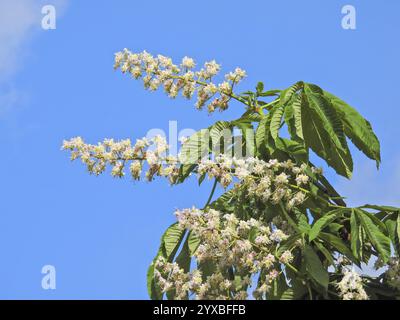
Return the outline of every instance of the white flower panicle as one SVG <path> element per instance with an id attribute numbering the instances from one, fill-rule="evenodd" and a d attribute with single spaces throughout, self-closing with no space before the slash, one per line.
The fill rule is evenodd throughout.
<path id="1" fill-rule="evenodd" d="M 293 259 L 292 251 L 286 250 L 278 257 L 276 253 L 281 241 L 289 237 L 272 224 L 266 224 L 252 218 L 248 220 L 239 220 L 234 214 L 223 214 L 216 210 L 210 209 L 205 211 L 194 208 L 179 210 L 175 212 L 179 225 L 182 229 L 188 229 L 194 237 L 198 238 L 199 244 L 194 254 L 198 263 L 210 263 L 216 266 L 216 271 L 210 276 L 202 277 L 200 270 L 196 269 L 191 272 L 185 272 L 175 263 L 167 263 L 164 258 L 160 258 L 155 264 L 156 273 L 155 277 L 162 291 L 166 292 L 172 288 L 176 291 L 176 295 L 179 300 L 195 293 L 197 299 L 247 299 L 248 290 L 252 284 L 251 277 L 262 271 L 263 275 L 260 280 L 257 287 L 253 292 L 254 296 L 260 299 L 267 295 L 271 287 L 272 281 L 282 273 L 281 268 L 282 264 L 289 264 Z M 241 285 L 234 285 L 227 271 L 232 267 L 241 280 Z"/>
<path id="2" fill-rule="evenodd" d="M 339 288 L 339 293 L 340 297 L 344 300 L 368 300 L 369 298 L 363 287 L 363 281 L 361 277 L 358 273 L 353 270 L 351 270 L 344 268 L 343 271 L 343 277 L 341 281 L 337 285 L 338 290 Z"/>
<path id="3" fill-rule="evenodd" d="M 133 78 L 137 79 L 141 78 L 146 89 L 153 91 L 163 87 L 169 97 L 174 98 L 178 96 L 179 92 L 186 98 L 190 99 L 197 91 L 197 98 L 196 107 L 201 110 L 208 102 L 208 110 L 210 113 L 218 109 L 221 111 L 228 109 L 228 103 L 233 94 L 232 90 L 234 85 L 238 83 L 246 76 L 246 71 L 238 68 L 224 76 L 226 81 L 219 84 L 212 83 L 212 78 L 220 72 L 221 66 L 214 60 L 205 63 L 203 67 L 197 71 L 191 71 L 197 65 L 192 58 L 185 56 L 179 66 L 173 63 L 171 58 L 160 55 L 154 56 L 145 51 L 138 53 L 132 53 L 127 49 L 115 54 L 115 61 L 114 68 L 119 69 L 124 73 L 131 74 Z"/>
<path id="4" fill-rule="evenodd" d="M 175 183 L 178 176 L 179 169 L 177 165 L 178 161 L 177 157 L 167 155 L 169 147 L 164 137 L 158 135 L 150 139 L 138 139 L 134 145 L 130 140 L 115 141 L 112 139 L 106 139 L 102 142 L 96 145 L 86 144 L 81 137 L 77 137 L 63 143 L 62 149 L 71 151 L 71 159 L 74 160 L 78 158 L 86 165 L 89 172 L 96 175 L 103 173 L 108 165 L 112 166 L 111 173 L 113 177 L 123 177 L 125 174 L 125 169 L 130 161 L 129 170 L 133 179 L 138 180 L 141 178 L 143 165 L 147 163 L 148 169 L 145 173 L 145 178 L 149 181 L 153 180 L 154 176 L 163 176 L 168 178 L 171 183 Z"/>

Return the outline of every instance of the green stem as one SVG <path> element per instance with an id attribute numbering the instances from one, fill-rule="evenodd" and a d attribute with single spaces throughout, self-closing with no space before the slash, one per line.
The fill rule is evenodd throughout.
<path id="1" fill-rule="evenodd" d="M 312 292 L 310 286 L 308 282 L 307 283 L 307 287 L 309 295 L 310 300 L 313 300 Z"/>
<path id="2" fill-rule="evenodd" d="M 210 203 L 214 194 L 217 184 L 218 180 L 216 179 L 215 179 L 211 192 L 207 201 L 202 210 L 204 210 Z"/>
<path id="3" fill-rule="evenodd" d="M 268 109 L 268 107 L 269 107 L 276 103 L 280 101 L 280 98 L 278 98 L 274 100 L 273 101 L 262 106 L 262 109 Z"/>

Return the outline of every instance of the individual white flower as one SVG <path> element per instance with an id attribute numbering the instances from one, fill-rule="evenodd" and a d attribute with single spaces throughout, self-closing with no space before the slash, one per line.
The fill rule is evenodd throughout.
<path id="1" fill-rule="evenodd" d="M 232 89 L 232 88 L 228 81 L 227 83 L 226 81 L 224 82 L 222 82 L 218 87 L 221 92 L 226 94 L 230 94 Z"/>
<path id="2" fill-rule="evenodd" d="M 116 53 L 115 54 L 115 61 L 114 68 L 117 69 L 121 64 L 124 58 L 124 54 L 122 52 L 118 52 Z"/>
<path id="3" fill-rule="evenodd" d="M 124 175 L 123 168 L 123 163 L 119 161 L 119 162 L 116 163 L 112 169 L 112 173 L 111 171 L 112 176 L 117 177 L 122 177 Z"/>
<path id="4" fill-rule="evenodd" d="M 140 178 L 142 167 L 141 162 L 139 161 L 133 161 L 130 166 L 130 171 L 132 176 L 135 180 L 139 180 Z"/>
<path id="5" fill-rule="evenodd" d="M 235 176 L 239 178 L 241 180 L 242 180 L 248 176 L 250 174 L 248 170 L 244 168 L 240 167 L 236 168 L 235 172 Z"/>
<path id="6" fill-rule="evenodd" d="M 159 54 L 157 57 L 157 58 L 159 62 L 162 67 L 171 67 L 172 65 L 172 59 Z"/>
<path id="7" fill-rule="evenodd" d="M 205 89 L 203 89 L 206 94 L 210 96 L 211 96 L 218 92 L 218 90 L 217 86 L 213 83 L 209 83 L 203 88 Z"/>
<path id="8" fill-rule="evenodd" d="M 254 241 L 257 245 L 263 245 L 271 243 L 271 240 L 265 235 L 260 235 L 256 237 Z"/>
<path id="9" fill-rule="evenodd" d="M 206 78 L 211 78 L 211 77 L 216 75 L 220 70 L 221 67 L 220 66 L 215 60 L 211 60 L 213 61 L 207 62 L 205 64 L 205 68 Z"/>
<path id="10" fill-rule="evenodd" d="M 237 83 L 241 80 L 246 76 L 246 72 L 240 68 L 237 68 L 233 71 L 235 72 L 231 72 L 225 75 L 225 79 L 229 81 L 232 81 L 233 83 Z"/>
<path id="11" fill-rule="evenodd" d="M 287 174 L 286 175 L 283 171 L 282 173 L 275 177 L 275 183 L 279 185 L 287 184 L 289 182 Z"/>
<path id="12" fill-rule="evenodd" d="M 323 174 L 323 170 L 322 168 L 312 167 L 311 169 L 314 174 L 321 175 Z"/>
<path id="13" fill-rule="evenodd" d="M 195 67 L 195 63 L 193 59 L 189 57 L 185 56 L 182 60 L 182 67 L 189 69 L 191 69 Z"/>
<path id="14" fill-rule="evenodd" d="M 296 178 L 296 182 L 298 186 L 303 185 L 308 183 L 309 179 L 309 177 L 307 175 L 303 174 L 299 174 Z"/>
<path id="15" fill-rule="evenodd" d="M 286 264 L 292 262 L 293 258 L 293 257 L 292 253 L 288 250 L 286 250 L 286 252 L 285 250 L 279 258 L 279 261 L 283 263 L 284 264 Z"/>

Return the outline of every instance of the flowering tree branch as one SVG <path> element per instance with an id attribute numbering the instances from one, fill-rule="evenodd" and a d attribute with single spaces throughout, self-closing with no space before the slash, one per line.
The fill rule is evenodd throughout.
<path id="1" fill-rule="evenodd" d="M 196 63 L 192 58 L 184 57 L 179 65 L 173 63 L 172 59 L 161 55 L 153 56 L 147 52 L 133 53 L 126 49 L 116 54 L 114 68 L 143 81 L 145 89 L 154 91 L 162 87 L 169 97 L 176 98 L 180 92 L 187 100 L 196 95 L 196 109 L 206 106 L 209 113 L 228 109 L 231 99 L 241 102 L 246 110 L 240 118 L 232 121 L 219 121 L 184 140 L 178 155 L 173 155 L 165 138 L 161 136 L 139 139 L 133 144 L 129 139 L 118 141 L 107 139 L 96 145 L 87 144 L 79 137 L 64 141 L 62 148 L 71 152 L 71 160 L 80 159 L 92 174 L 98 175 L 110 168 L 112 177 L 121 178 L 129 174 L 132 179 L 152 181 L 156 177 L 164 177 L 173 185 L 181 183 L 191 176 L 196 175 L 200 185 L 206 177 L 215 181 L 203 209 L 192 208 L 175 211 L 177 222 L 171 225 L 162 236 L 160 247 L 147 273 L 149 296 L 154 299 L 247 299 L 251 293 L 255 299 L 383 299 L 400 297 L 400 209 L 388 206 L 368 205 L 350 208 L 325 177 L 321 169 L 314 166 L 309 160 L 311 150 L 339 175 L 350 178 L 353 170 L 353 160 L 348 145 L 348 140 L 379 166 L 380 160 L 380 144 L 369 122 L 344 101 L 315 85 L 299 81 L 284 90 L 264 90 L 264 84 L 259 81 L 254 92 L 234 93 L 233 88 L 246 77 L 246 72 L 239 68 L 225 75 L 223 82 L 215 82 L 221 67 L 214 59 L 195 72 Z M 370 262 L 371 256 L 377 259 L 376 268 L 387 267 L 386 271 L 376 278 L 357 273 L 353 267 Z M 214 192 L 219 185 L 226 192 L 213 201 Z M 269 97 L 273 97 L 272 101 L 264 101 Z"/>

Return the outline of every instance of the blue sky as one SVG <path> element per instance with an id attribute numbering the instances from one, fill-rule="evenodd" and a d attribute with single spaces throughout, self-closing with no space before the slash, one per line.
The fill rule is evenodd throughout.
<path id="1" fill-rule="evenodd" d="M 195 181 L 171 188 L 163 179 L 152 183 L 133 183 L 129 179 L 117 180 L 107 175 L 96 177 L 88 175 L 80 164 L 70 162 L 66 153 L 60 151 L 61 140 L 79 135 L 94 143 L 106 137 L 135 139 L 143 136 L 152 128 L 168 129 L 168 121 L 177 120 L 179 130 L 186 128 L 200 129 L 219 119 L 239 117 L 243 109 L 235 104 L 224 114 L 207 115 L 194 109 L 193 102 L 180 99 L 172 101 L 161 93 L 150 93 L 143 90 L 141 84 L 113 71 L 113 53 L 126 47 L 134 51 L 146 50 L 154 54 L 161 53 L 177 60 L 186 55 L 194 57 L 198 63 L 214 59 L 222 63 L 225 72 L 240 65 L 249 75 L 240 87 L 244 90 L 253 88 L 260 79 L 269 88 L 284 88 L 298 80 L 316 83 L 346 100 L 370 120 L 382 144 L 382 168 L 377 174 L 374 164 L 354 149 L 355 171 L 353 181 L 335 177 L 329 170 L 329 176 L 340 191 L 349 196 L 351 205 L 370 202 L 400 205 L 400 172 L 398 84 L 400 47 L 398 37 L 400 30 L 400 2 L 396 0 L 344 1 L 291 0 L 273 1 L 146 1 L 0 0 L 0 143 L 2 150 L 0 161 L 0 253 L 0 298 L 45 299 L 146 299 L 146 270 L 158 248 L 160 235 L 174 219 L 173 210 L 194 205 L 203 206 L 211 185 L 204 184 L 200 189 Z M 54 4 L 57 10 L 57 29 L 47 31 L 40 29 L 41 7 L 45 4 Z M 57 273 L 57 289 L 44 291 L 41 286 L 41 268 L 46 264 L 54 265 Z M 341 26 L 341 8 L 347 4 L 354 5 L 357 15 L 357 30 L 344 30 Z"/>

